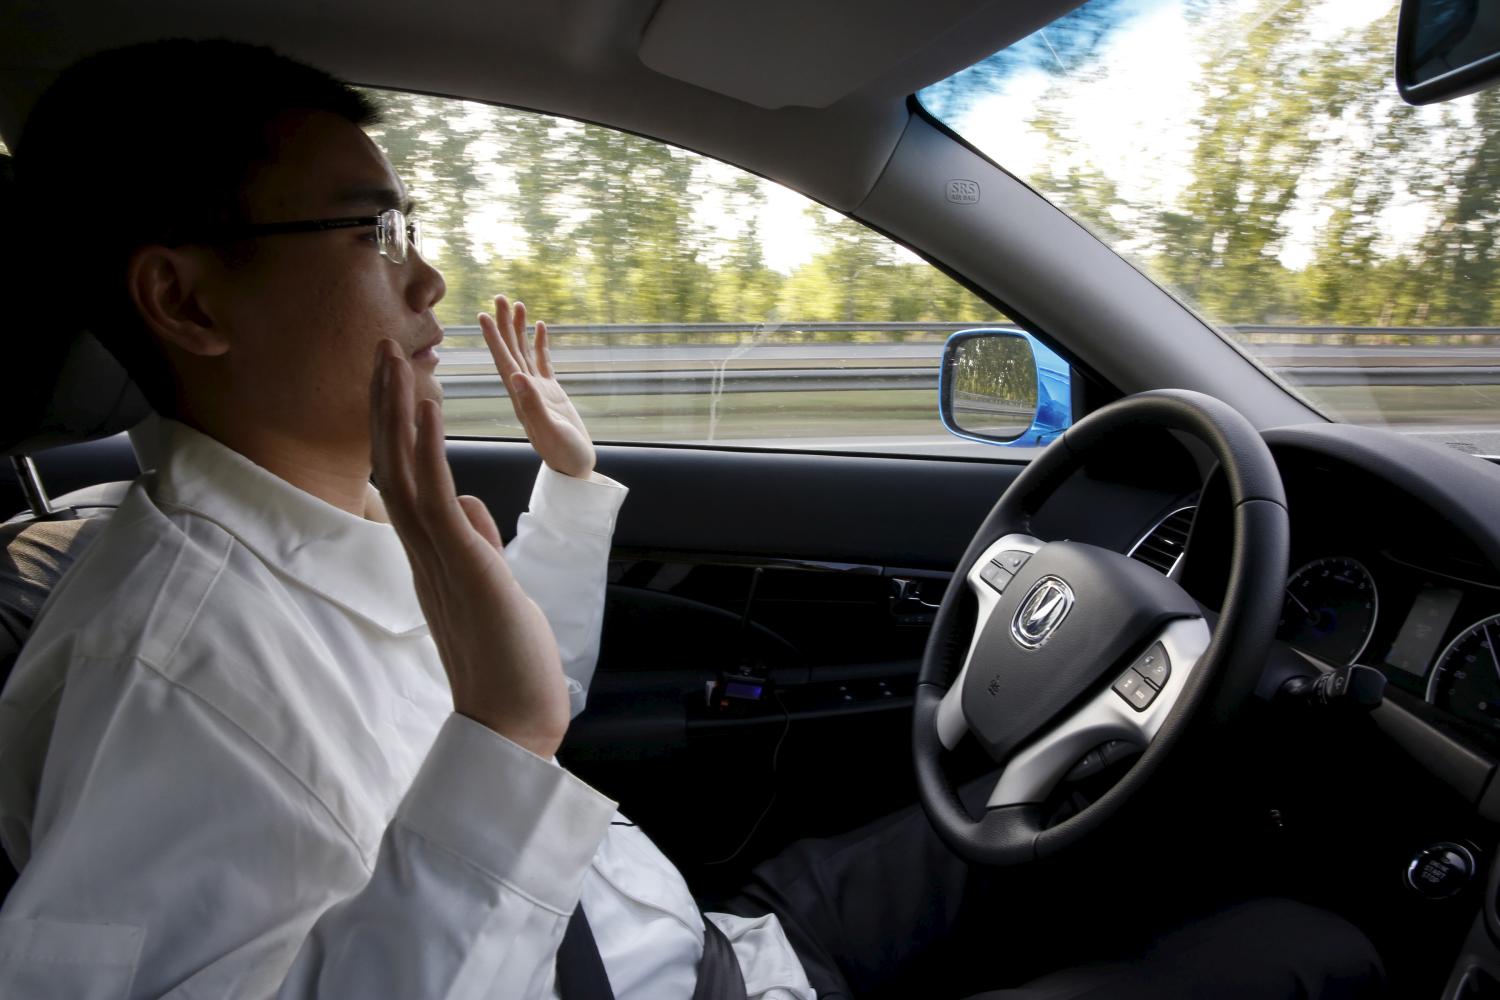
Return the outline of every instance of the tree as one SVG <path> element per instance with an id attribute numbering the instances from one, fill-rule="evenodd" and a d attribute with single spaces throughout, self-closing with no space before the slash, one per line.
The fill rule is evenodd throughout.
<path id="1" fill-rule="evenodd" d="M 494 283 L 483 265 L 484 251 L 475 244 L 468 226 L 474 192 L 482 188 L 469 149 L 475 126 L 452 115 L 452 102 L 417 95 L 383 91 L 369 91 L 380 109 L 382 121 L 369 132 L 382 148 L 418 206 L 417 214 L 433 237 L 432 255 L 442 271 L 449 290 L 439 308 L 439 318 L 446 323 L 472 323 L 476 309 L 486 304 L 486 297 L 494 292 Z"/>
<path id="2" fill-rule="evenodd" d="M 582 283 L 583 276 L 576 233 L 566 225 L 562 207 L 573 179 L 570 165 L 572 144 L 563 124 L 548 116 L 523 112 L 503 112 L 509 119 L 509 145 L 501 154 L 514 171 L 515 196 L 508 201 L 506 214 L 521 234 L 515 252 L 502 261 L 498 269 L 504 276 L 504 286 L 545 306 L 546 316 L 553 322 L 586 322 L 590 320 Z"/>
<path id="3" fill-rule="evenodd" d="M 759 216 L 767 201 L 764 182 L 747 173 L 737 173 L 720 187 L 727 214 L 738 228 L 722 263 L 715 270 L 712 282 L 711 311 L 713 318 L 725 321 L 744 320 L 771 321 L 778 316 L 777 301 L 785 278 L 765 263 Z"/>
<path id="4" fill-rule="evenodd" d="M 526 298 L 536 314 L 557 323 L 708 322 L 776 322 L 995 319 L 999 314 L 930 266 L 905 259 L 893 244 L 865 227 L 815 205 L 807 210 L 818 225 L 823 248 L 789 276 L 767 266 L 760 219 L 768 183 L 746 173 L 715 179 L 694 155 L 628 134 L 531 113 L 410 95 L 375 92 L 384 121 L 372 131 L 419 204 L 418 214 L 434 237 L 426 250 L 444 272 L 449 294 L 437 310 L 443 323 L 467 325 L 497 290 Z M 722 208 L 727 238 L 715 247 L 699 215 L 710 190 Z M 824 334 L 829 339 L 851 339 L 855 331 Z"/>
<path id="5" fill-rule="evenodd" d="M 1471 131 L 1476 138 L 1456 173 L 1457 193 L 1445 214 L 1423 242 L 1421 253 L 1432 282 L 1426 322 L 1433 325 L 1489 325 L 1495 321 L 1497 296 L 1500 292 L 1500 223 L 1500 92 L 1490 90 L 1476 95 L 1472 104 L 1474 119 Z"/>

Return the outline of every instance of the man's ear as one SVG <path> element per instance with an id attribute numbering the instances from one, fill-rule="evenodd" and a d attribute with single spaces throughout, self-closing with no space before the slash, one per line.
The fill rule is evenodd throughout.
<path id="1" fill-rule="evenodd" d="M 209 263 L 198 251 L 154 245 L 140 248 L 132 254 L 127 271 L 128 291 L 138 311 L 150 331 L 166 344 L 193 355 L 204 357 L 218 356 L 228 352 L 230 345 L 222 330 L 217 328 L 202 299 Z"/>

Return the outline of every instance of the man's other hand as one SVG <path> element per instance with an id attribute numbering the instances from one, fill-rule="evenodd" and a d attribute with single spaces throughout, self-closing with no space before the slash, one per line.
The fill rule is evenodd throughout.
<path id="1" fill-rule="evenodd" d="M 473 496 L 457 496 L 446 457 L 440 405 L 431 399 L 415 401 L 413 369 L 394 341 L 385 340 L 378 347 L 371 397 L 372 464 L 386 510 L 411 563 L 416 591 L 450 683 L 456 710 L 542 757 L 550 759 L 562 741 L 571 716 L 568 691 L 554 636 L 544 615 L 516 582 L 505 560 L 498 528 L 482 502 Z"/>
<path id="2" fill-rule="evenodd" d="M 546 464 L 555 471 L 572 477 L 587 478 L 595 466 L 595 452 L 589 435 L 576 409 L 554 376 L 546 327 L 542 321 L 535 322 L 535 344 L 528 344 L 525 334 L 526 309 L 522 302 L 511 304 L 505 295 L 495 297 L 495 314 L 480 313 L 478 318 L 485 340 L 506 387 L 516 415 L 534 448 Z"/>

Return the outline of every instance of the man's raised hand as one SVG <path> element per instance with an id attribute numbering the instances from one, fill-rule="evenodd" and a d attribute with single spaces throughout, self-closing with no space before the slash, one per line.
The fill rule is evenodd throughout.
<path id="1" fill-rule="evenodd" d="M 536 322 L 535 343 L 528 344 L 525 334 L 526 309 L 522 302 L 510 303 L 505 295 L 495 297 L 495 314 L 480 313 L 478 319 L 487 345 L 506 387 L 517 417 L 536 451 L 548 466 L 559 473 L 585 479 L 594 469 L 595 452 L 589 435 L 575 407 L 556 379 L 552 367 L 546 325 L 540 321 Z"/>
<path id="2" fill-rule="evenodd" d="M 571 716 L 567 687 L 554 637 L 542 612 L 518 585 L 504 559 L 499 531 L 484 504 L 473 496 L 457 496 L 446 457 L 440 405 L 432 400 L 415 401 L 412 367 L 395 343 L 386 339 L 378 346 L 371 395 L 372 464 L 384 505 L 411 563 L 416 591 L 449 680 L 456 710 L 542 757 L 552 757 L 565 734 Z"/>

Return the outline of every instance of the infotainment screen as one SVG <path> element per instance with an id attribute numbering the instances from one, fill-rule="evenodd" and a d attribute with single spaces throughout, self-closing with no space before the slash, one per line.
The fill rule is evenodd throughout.
<path id="1" fill-rule="evenodd" d="M 1387 665 L 1417 676 L 1425 674 L 1443 636 L 1446 632 L 1462 598 L 1462 592 L 1458 589 L 1424 584 L 1416 596 L 1411 609 L 1385 660 Z"/>

